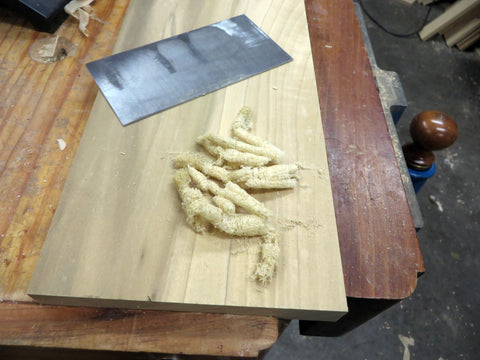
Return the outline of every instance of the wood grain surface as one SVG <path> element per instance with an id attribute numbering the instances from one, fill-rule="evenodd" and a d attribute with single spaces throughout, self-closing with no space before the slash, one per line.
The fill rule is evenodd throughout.
<path id="1" fill-rule="evenodd" d="M 273 345 L 278 336 L 278 328 L 274 326 L 269 318 L 250 316 L 236 316 L 217 314 L 208 314 L 88 308 L 78 307 L 74 308 L 51 306 L 32 306 L 28 304 L 3 304 L 0 308 L 0 329 L 8 329 L 8 331 L 0 330 L 1 345 L 38 346 L 41 338 L 41 347 L 57 347 L 81 349 L 128 351 L 176 353 L 203 355 L 255 357 L 260 351 Z M 123 334 L 129 334 L 128 341 Z"/>
<path id="2" fill-rule="evenodd" d="M 401 178 L 392 143 L 384 117 L 378 93 L 352 1 L 348 0 L 330 1 L 307 0 L 306 2 L 319 97 L 325 134 L 327 150 L 343 264 L 347 296 L 361 298 L 402 299 L 410 295 L 416 287 L 418 273 L 424 272 L 424 264 Z"/>
<path id="3" fill-rule="evenodd" d="M 91 348 L 103 349 L 107 347 L 129 351 L 139 351 L 139 346 L 143 343 L 139 326 L 126 327 L 118 320 L 113 328 L 101 318 L 91 318 L 86 310 L 83 318 L 79 317 L 77 308 L 41 306 L 31 303 L 32 299 L 26 295 L 26 289 L 57 204 L 69 168 L 96 95 L 96 86 L 83 65 L 87 61 L 111 54 L 128 0 L 120 0 L 113 2 L 96 2 L 95 9 L 103 23 L 92 22 L 89 26 L 91 36 L 88 40 L 78 33 L 76 23 L 69 18 L 57 33 L 70 39 L 79 46 L 76 57 L 64 60 L 81 64 L 68 73 L 63 63 L 43 65 L 28 60 L 28 47 L 39 37 L 46 36 L 31 29 L 26 22 L 5 11 L 0 13 L 0 91 L 2 98 L 0 105 L 0 173 L 0 319 L 17 318 L 8 325 L 18 323 L 15 344 L 41 347 L 52 343 L 47 339 L 55 337 L 55 347 L 71 347 L 88 348 L 87 340 L 92 328 L 101 327 L 110 334 L 106 344 L 95 343 Z M 371 107 L 377 108 L 378 97 L 351 0 L 306 0 L 307 10 L 324 128 L 327 139 L 347 135 L 340 133 L 334 124 Z M 418 242 L 409 239 L 410 247 L 395 246 L 387 259 L 399 269 L 406 268 L 406 273 L 375 271 L 375 266 L 384 267 L 380 259 L 366 263 L 364 267 L 350 266 L 350 261 L 358 264 L 364 252 L 370 259 L 376 248 L 387 247 L 399 240 L 397 226 L 403 226 L 401 222 L 390 221 L 392 237 L 383 226 L 377 229 L 376 222 L 390 210 L 365 212 L 362 206 L 351 206 L 356 193 L 369 192 L 368 187 L 385 182 L 384 178 L 372 175 L 368 182 L 356 182 L 355 187 L 333 187 L 334 203 L 342 205 L 342 211 L 336 210 L 338 229 L 349 228 L 339 233 L 347 295 L 371 298 L 375 296 L 394 299 L 408 295 L 416 286 L 416 272 L 424 269 Z M 331 178 L 348 176 L 343 169 L 354 168 L 359 157 L 372 155 L 346 151 L 328 155 L 339 159 L 343 166 L 330 166 Z M 57 103 L 56 97 L 41 97 L 44 87 L 54 87 L 66 100 L 51 111 L 48 106 L 41 107 L 39 101 Z M 216 353 L 216 346 L 205 350 L 203 340 L 197 342 L 192 338 L 193 353 Z M 165 312 L 147 311 L 145 322 L 161 324 Z M 378 109 L 361 118 L 365 121 L 383 121 L 383 116 Z M 0 328 L 0 344 L 6 344 L 2 339 L 12 338 L 10 327 L 3 324 Z M 402 205 L 399 210 L 394 203 L 396 217 L 408 220 L 410 215 Z M 262 317 L 271 331 L 277 328 L 279 322 L 274 318 Z M 65 152 L 58 151 L 56 139 L 61 137 L 68 143 Z M 176 313 L 176 322 L 187 321 L 185 326 L 191 326 L 190 319 L 182 313 Z M 75 336 L 84 340 L 77 344 L 69 335 L 69 327 L 76 327 Z M 232 316 L 224 321 L 224 328 L 237 321 L 240 316 Z M 65 320 L 62 326 L 52 326 L 58 318 L 73 319 L 70 324 Z M 207 325 L 208 314 L 202 314 L 195 320 Z M 8 301 L 24 301 L 20 311 Z M 135 312 L 139 317 L 144 311 L 116 310 L 117 314 Z M 167 352 L 152 342 L 151 352 Z M 386 141 L 382 126 L 377 126 L 382 142 Z M 339 148 L 327 141 L 327 148 L 332 152 Z M 222 344 L 224 332 L 218 331 L 218 345 Z M 29 154 L 29 163 L 22 162 L 22 154 Z M 32 316 L 40 307 L 45 316 Z M 52 75 L 39 78 L 39 74 L 48 70 Z M 355 229 L 360 229 L 366 233 L 353 235 Z M 341 45 L 336 49 L 330 48 L 333 42 Z M 374 287 L 370 286 L 373 272 L 375 276 Z M 62 107 L 62 121 L 56 115 Z M 53 309 L 61 309 L 62 316 L 56 311 L 49 313 Z M 247 326 L 242 329 L 248 333 L 252 329 Z M 381 149 L 384 154 L 390 151 L 387 147 Z M 202 329 L 207 335 L 209 331 L 206 325 Z M 350 128 L 346 123 L 344 131 L 348 132 Z M 393 178 L 397 172 L 387 172 Z M 135 342 L 129 341 L 133 337 L 140 339 Z M 177 348 L 173 352 L 180 353 L 183 349 Z M 389 196 L 378 192 L 376 196 Z M 388 186 L 398 185 L 398 180 Z M 167 331 L 164 335 L 172 341 Z M 43 136 L 34 137 L 39 131 Z M 394 163 L 382 164 L 394 167 Z"/>
<path id="4" fill-rule="evenodd" d="M 56 33 L 77 45 L 77 51 L 58 63 L 44 64 L 33 61 L 28 54 L 29 48 L 39 39 L 53 35 L 33 31 L 27 22 L 2 9 L 0 20 L 0 89 L 1 98 L 0 107 L 0 299 L 14 301 L 33 301 L 26 294 L 27 287 L 59 198 L 93 102 L 97 92 L 97 87 L 83 64 L 99 56 L 111 53 L 114 44 L 111 39 L 116 37 L 121 25 L 119 21 L 124 15 L 129 1 L 103 2 L 95 8 L 100 19 L 119 19 L 102 23 L 94 21 L 89 25 L 92 37 L 86 38 L 78 30 L 78 23 L 69 18 Z M 57 139 L 62 139 L 68 144 L 64 151 L 59 150 Z"/>
<path id="5" fill-rule="evenodd" d="M 51 304 L 83 305 L 172 310 L 182 310 L 264 315 L 315 320 L 337 320 L 347 309 L 331 189 L 304 5 L 303 1 L 200 1 L 183 0 L 162 2 L 132 1 L 114 51 L 125 50 L 245 13 L 294 58 L 292 62 L 123 128 L 101 94 L 96 100 L 28 291 L 38 301 Z M 291 190 L 260 192 L 254 195 L 275 213 L 272 222 L 280 234 L 280 253 L 278 271 L 271 284 L 262 289 L 251 277 L 259 258 L 259 248 L 256 240 L 245 240 L 249 249 L 237 253 L 238 241 L 218 233 L 196 234 L 186 223 L 178 195 L 172 183 L 174 171 L 172 160 L 178 152 L 196 150 L 195 139 L 205 133 L 229 135 L 234 117 L 243 105 L 251 106 L 256 118 L 253 133 L 285 150 L 285 162 L 302 164 L 299 185 Z"/>
<path id="6" fill-rule="evenodd" d="M 87 62 L 111 54 L 128 5 L 129 0 L 120 0 L 113 2 L 95 2 L 95 13 L 101 21 L 89 23 L 90 38 L 85 38 L 78 30 L 78 23 L 69 18 L 56 33 L 77 45 L 77 52 L 58 63 L 40 64 L 30 59 L 27 51 L 36 40 L 52 35 L 34 31 L 28 22 L 5 10 L 0 13 L 0 119 L 0 344 L 33 347 L 162 352 L 256 357 L 259 350 L 270 347 L 276 339 L 278 331 L 278 320 L 270 317 L 175 313 L 152 311 L 118 310 L 39 306 L 26 294 L 27 288 L 60 196 L 65 181 L 97 93 L 97 87 L 83 64 Z M 63 139 L 67 145 L 64 151 L 59 150 L 57 139 Z"/>

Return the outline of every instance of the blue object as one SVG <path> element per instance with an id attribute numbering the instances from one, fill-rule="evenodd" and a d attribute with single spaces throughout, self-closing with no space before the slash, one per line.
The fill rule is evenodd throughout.
<path id="1" fill-rule="evenodd" d="M 434 162 L 433 165 L 427 170 L 421 171 L 415 170 L 408 168 L 411 178 L 415 193 L 416 193 L 420 190 L 427 180 L 428 179 L 434 175 L 436 170 L 436 166 Z"/>

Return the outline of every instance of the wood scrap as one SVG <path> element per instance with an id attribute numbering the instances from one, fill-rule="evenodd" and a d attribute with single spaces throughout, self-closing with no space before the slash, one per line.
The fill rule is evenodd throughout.
<path id="1" fill-rule="evenodd" d="M 459 42 L 457 45 L 458 48 L 463 51 L 467 49 L 474 44 L 480 39 L 480 29 L 477 29 Z"/>
<path id="2" fill-rule="evenodd" d="M 480 18 L 476 17 L 465 23 L 460 24 L 460 26 L 455 28 L 451 33 L 445 35 L 446 42 L 449 47 L 452 47 L 461 41 L 480 28 Z"/>
<path id="3" fill-rule="evenodd" d="M 474 9 L 480 5 L 480 0 L 461 0 L 456 2 L 451 6 L 441 15 L 432 21 L 428 24 L 420 31 L 419 35 L 422 40 L 427 40 L 443 30 L 448 26 L 452 24 L 470 11 Z"/>
<path id="4" fill-rule="evenodd" d="M 95 0 L 71 0 L 64 8 L 65 12 L 73 17 L 79 21 L 79 28 L 80 32 L 89 38 L 89 33 L 87 28 L 90 18 L 96 19 L 93 8 L 89 5 Z"/>
<path id="5" fill-rule="evenodd" d="M 475 35 L 469 36 L 476 31 L 477 25 L 476 19 L 480 11 L 480 0 L 459 0 L 446 9 L 444 13 L 429 23 L 420 31 L 419 35 L 422 40 L 427 40 L 438 34 L 444 35 L 448 46 L 453 46 L 465 39 L 462 46 L 458 46 L 462 51 L 476 42 Z M 468 36 L 469 41 L 465 40 Z"/>
<path id="6" fill-rule="evenodd" d="M 415 0 L 396 0 L 398 1 L 409 6 L 414 4 L 412 3 L 415 3 Z"/>

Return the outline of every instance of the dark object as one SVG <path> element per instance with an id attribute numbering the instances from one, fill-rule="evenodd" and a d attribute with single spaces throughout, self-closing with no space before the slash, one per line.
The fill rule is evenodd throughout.
<path id="1" fill-rule="evenodd" d="M 318 321 L 299 321 L 300 334 L 306 336 L 314 336 L 337 337 L 343 335 L 359 326 L 399 302 L 401 300 L 379 299 L 371 299 L 347 297 L 348 312 L 346 315 L 336 322 Z"/>
<path id="2" fill-rule="evenodd" d="M 421 25 L 415 30 L 411 32 L 407 33 L 397 33 L 387 29 L 384 25 L 380 24 L 378 20 L 373 17 L 366 9 L 362 1 L 363 0 L 357 0 L 360 6 L 363 11 L 371 21 L 375 24 L 383 31 L 392 36 L 402 38 L 410 37 L 415 36 L 422 30 L 427 23 L 433 6 L 437 1 L 435 1 L 427 5 L 428 9 L 423 20 Z"/>
<path id="3" fill-rule="evenodd" d="M 172 107 L 227 86 L 288 62 L 293 59 L 283 50 L 245 15 L 240 15 L 217 23 L 88 63 L 87 67 L 111 107 L 122 124 L 126 125 Z"/>
<path id="4" fill-rule="evenodd" d="M 423 112 L 415 116 L 410 125 L 410 133 L 414 142 L 425 149 L 432 150 L 439 150 L 447 148 L 454 143 L 458 135 L 458 130 L 457 125 L 451 117 L 443 112 L 431 110 Z"/>
<path id="5" fill-rule="evenodd" d="M 415 193 L 419 191 L 428 178 L 432 177 L 435 172 L 435 157 L 432 150 L 441 150 L 453 144 L 457 138 L 458 134 L 458 127 L 454 120 L 446 114 L 439 111 L 431 110 L 420 113 L 414 117 L 410 125 L 410 133 L 414 143 L 406 143 L 402 148 L 412 181 L 414 185 Z"/>
<path id="6" fill-rule="evenodd" d="M 408 165 L 409 169 L 412 169 L 420 171 L 428 170 L 434 163 L 435 157 L 432 151 L 423 148 L 414 143 L 410 142 L 402 146 L 403 153 Z"/>
<path id="7" fill-rule="evenodd" d="M 35 30 L 43 32 L 54 33 L 69 15 L 64 11 L 64 7 L 70 0 L 0 0 L 0 6 L 4 6 L 16 13 L 28 19 L 32 24 Z"/>

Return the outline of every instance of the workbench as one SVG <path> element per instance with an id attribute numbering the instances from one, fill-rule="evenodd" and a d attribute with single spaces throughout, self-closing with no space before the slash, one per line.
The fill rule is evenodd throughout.
<path id="1" fill-rule="evenodd" d="M 76 44 L 76 51 L 57 63 L 41 64 L 30 59 L 28 52 L 31 45 L 44 34 L 34 31 L 29 23 L 7 11 L 0 14 L 0 147 L 0 346 L 1 358 L 36 348 L 105 350 L 222 356 L 256 357 L 275 343 L 285 322 L 272 317 L 154 311 L 48 306 L 38 305 L 25 293 L 97 92 L 97 87 L 84 66 L 87 62 L 111 54 L 129 0 L 119 0 L 114 2 L 96 2 L 95 11 L 102 22 L 93 21 L 89 26 L 90 37 L 86 38 L 78 30 L 77 23 L 70 17 L 56 33 Z M 302 334 L 335 336 L 345 332 L 412 294 L 416 286 L 418 274 L 424 272 L 424 265 L 394 149 L 352 1 L 348 0 L 305 0 L 328 156 L 349 313 L 337 323 L 300 322 Z M 59 150 L 57 138 L 67 143 L 65 150 Z"/>

